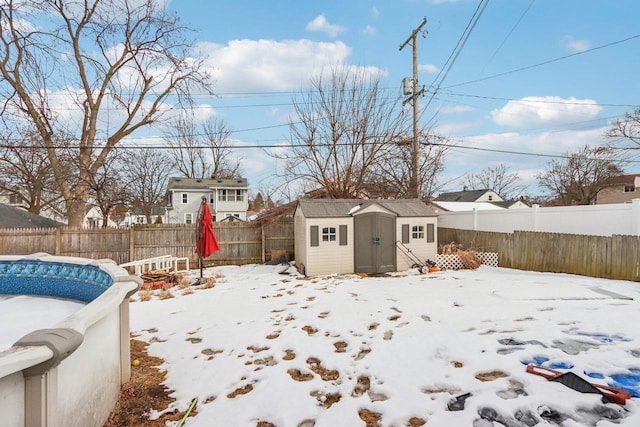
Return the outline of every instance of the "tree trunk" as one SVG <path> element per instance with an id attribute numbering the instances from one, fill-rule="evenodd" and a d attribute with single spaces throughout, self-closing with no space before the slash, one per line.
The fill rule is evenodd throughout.
<path id="1" fill-rule="evenodd" d="M 86 203 L 82 200 L 67 200 L 66 202 L 68 225 L 70 227 L 75 227 L 79 228 L 83 226 L 86 208 Z"/>

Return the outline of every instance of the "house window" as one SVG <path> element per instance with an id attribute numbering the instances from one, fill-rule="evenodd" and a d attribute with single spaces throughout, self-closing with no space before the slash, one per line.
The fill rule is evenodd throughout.
<path id="1" fill-rule="evenodd" d="M 193 214 L 191 213 L 185 213 L 184 220 L 186 225 L 187 224 L 193 224 Z"/>
<path id="2" fill-rule="evenodd" d="M 488 195 L 488 201 L 492 201 L 493 200 L 493 196 L 492 195 Z"/>
<path id="3" fill-rule="evenodd" d="M 218 201 L 226 201 L 230 202 L 239 201 L 244 201 L 244 191 L 239 189 L 219 189 L 218 192 Z"/>
<path id="4" fill-rule="evenodd" d="M 635 187 L 636 186 L 627 184 L 627 185 L 624 186 L 624 192 L 627 193 L 635 192 Z"/>
<path id="5" fill-rule="evenodd" d="M 412 226 L 412 239 L 424 239 L 424 227 L 423 225 L 420 225 L 416 226 Z"/>
<path id="6" fill-rule="evenodd" d="M 215 193 L 211 192 L 213 193 L 209 193 L 209 204 L 211 205 L 215 205 Z"/>
<path id="7" fill-rule="evenodd" d="M 237 195 L 236 191 L 240 191 L 239 190 L 235 190 L 221 189 L 218 194 L 219 194 L 218 199 L 219 201 L 223 201 L 232 202 L 236 201 L 236 197 Z"/>
<path id="8" fill-rule="evenodd" d="M 187 204 L 189 203 L 188 198 L 188 193 L 182 193 L 181 196 L 182 204 Z"/>
<path id="9" fill-rule="evenodd" d="M 322 241 L 325 242 L 336 241 L 336 228 L 334 227 L 323 227 L 322 230 Z"/>

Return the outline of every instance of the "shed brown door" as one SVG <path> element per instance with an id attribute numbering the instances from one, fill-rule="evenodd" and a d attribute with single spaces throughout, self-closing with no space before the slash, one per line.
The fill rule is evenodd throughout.
<path id="1" fill-rule="evenodd" d="M 354 218 L 354 266 L 355 272 L 371 274 L 390 272 L 396 270 L 395 221 L 395 216 L 388 214 L 375 212 L 357 215 Z"/>

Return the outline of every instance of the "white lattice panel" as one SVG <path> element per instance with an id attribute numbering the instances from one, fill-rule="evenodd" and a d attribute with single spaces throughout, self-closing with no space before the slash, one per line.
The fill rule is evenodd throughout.
<path id="1" fill-rule="evenodd" d="M 436 259 L 436 263 L 438 268 L 442 270 L 456 270 L 463 269 L 464 265 L 462 261 L 458 255 L 452 254 L 437 254 Z M 498 253 L 481 252 L 476 253 L 482 264 L 494 267 L 498 266 Z"/>

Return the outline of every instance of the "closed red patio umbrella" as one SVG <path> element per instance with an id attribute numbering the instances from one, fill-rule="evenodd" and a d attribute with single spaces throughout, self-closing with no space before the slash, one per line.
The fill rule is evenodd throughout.
<path id="1" fill-rule="evenodd" d="M 200 269 L 200 276 L 202 279 L 203 271 L 203 259 L 211 255 L 216 251 L 220 249 L 220 247 L 213 229 L 213 217 L 205 197 L 203 197 L 200 209 L 199 208 L 198 219 L 196 226 L 196 239 L 197 243 L 195 252 L 198 253 Z"/>

